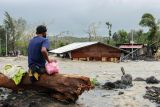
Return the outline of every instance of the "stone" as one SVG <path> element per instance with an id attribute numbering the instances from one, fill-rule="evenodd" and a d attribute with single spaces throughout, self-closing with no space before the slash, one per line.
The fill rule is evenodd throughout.
<path id="1" fill-rule="evenodd" d="M 121 95 L 125 93 L 120 91 L 118 94 L 119 95 Z"/>

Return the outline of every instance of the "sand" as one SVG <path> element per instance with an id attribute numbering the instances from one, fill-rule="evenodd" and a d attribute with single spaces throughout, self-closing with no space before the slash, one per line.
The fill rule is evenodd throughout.
<path id="1" fill-rule="evenodd" d="M 121 72 L 120 67 L 122 67 L 123 66 L 126 72 L 127 73 L 132 75 L 133 79 L 137 77 L 141 77 L 146 78 L 150 76 L 154 76 L 158 79 L 160 79 L 160 61 L 154 61 L 150 62 L 146 61 L 130 61 L 118 63 L 94 61 L 95 62 L 87 61 L 73 61 L 68 59 L 56 58 L 58 62 L 60 69 L 60 73 L 75 74 L 83 75 L 92 78 L 97 78 L 101 85 L 108 81 L 115 81 L 121 78 L 122 73 Z M 83 93 L 75 104 L 69 105 L 63 105 L 64 107 L 68 106 L 69 107 L 152 107 L 159 106 L 145 98 L 144 100 L 143 96 L 145 93 L 145 87 L 148 86 L 155 86 L 160 87 L 160 84 L 154 85 L 149 85 L 144 82 L 133 81 L 133 87 L 126 89 L 106 90 L 98 88 L 96 88 L 88 92 Z M 6 64 L 12 64 L 19 65 L 23 66 L 26 70 L 26 72 L 28 68 L 27 65 L 27 57 L 21 56 L 19 57 L 0 57 L 0 68 Z M 117 94 L 121 91 L 125 93 L 121 95 Z M 52 107 L 53 105 L 54 104 L 50 104 L 46 106 L 48 107 Z M 63 106 L 60 104 L 55 103 L 58 105 L 56 106 Z M 50 56 L 54 59 L 56 57 Z"/>

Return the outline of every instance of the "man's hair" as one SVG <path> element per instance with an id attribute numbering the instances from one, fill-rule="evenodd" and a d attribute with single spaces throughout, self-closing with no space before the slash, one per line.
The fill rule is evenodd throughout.
<path id="1" fill-rule="evenodd" d="M 36 29 L 36 34 L 39 34 L 47 32 L 47 30 L 46 26 L 42 25 L 39 25 Z"/>

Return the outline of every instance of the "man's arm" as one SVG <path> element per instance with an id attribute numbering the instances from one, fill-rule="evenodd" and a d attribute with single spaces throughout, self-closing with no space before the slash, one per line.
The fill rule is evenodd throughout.
<path id="1" fill-rule="evenodd" d="M 42 54 L 45 59 L 45 61 L 46 59 L 48 63 L 55 62 L 56 62 L 56 60 L 50 59 L 49 60 L 47 49 L 49 49 L 49 43 L 48 39 L 45 39 L 43 42 L 41 50 Z"/>
<path id="2" fill-rule="evenodd" d="M 52 62 L 49 60 L 48 53 L 46 47 L 42 47 L 41 51 L 43 56 L 45 59 L 45 61 L 46 59 L 48 63 Z"/>
<path id="3" fill-rule="evenodd" d="M 48 63 L 54 62 L 58 62 L 54 59 L 49 59 L 47 49 L 44 47 L 42 47 L 41 51 L 43 56 L 45 59 L 45 61 L 46 59 Z"/>

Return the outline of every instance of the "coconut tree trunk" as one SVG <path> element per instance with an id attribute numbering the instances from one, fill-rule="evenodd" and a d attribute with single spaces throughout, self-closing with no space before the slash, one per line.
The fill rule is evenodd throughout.
<path id="1" fill-rule="evenodd" d="M 74 102 L 78 99 L 79 95 L 81 95 L 85 90 L 89 90 L 93 88 L 93 87 L 89 78 L 87 77 L 77 75 L 73 75 L 57 74 L 49 76 L 50 75 L 45 74 L 41 75 L 40 79 L 34 83 L 31 83 L 30 79 L 27 73 L 23 78 L 23 79 L 20 84 L 21 85 L 16 86 L 14 82 L 2 74 L 0 74 L 0 87 L 3 87 L 15 90 L 23 89 L 46 90 L 47 90 L 51 92 L 51 96 L 56 99 L 60 101 Z"/>

